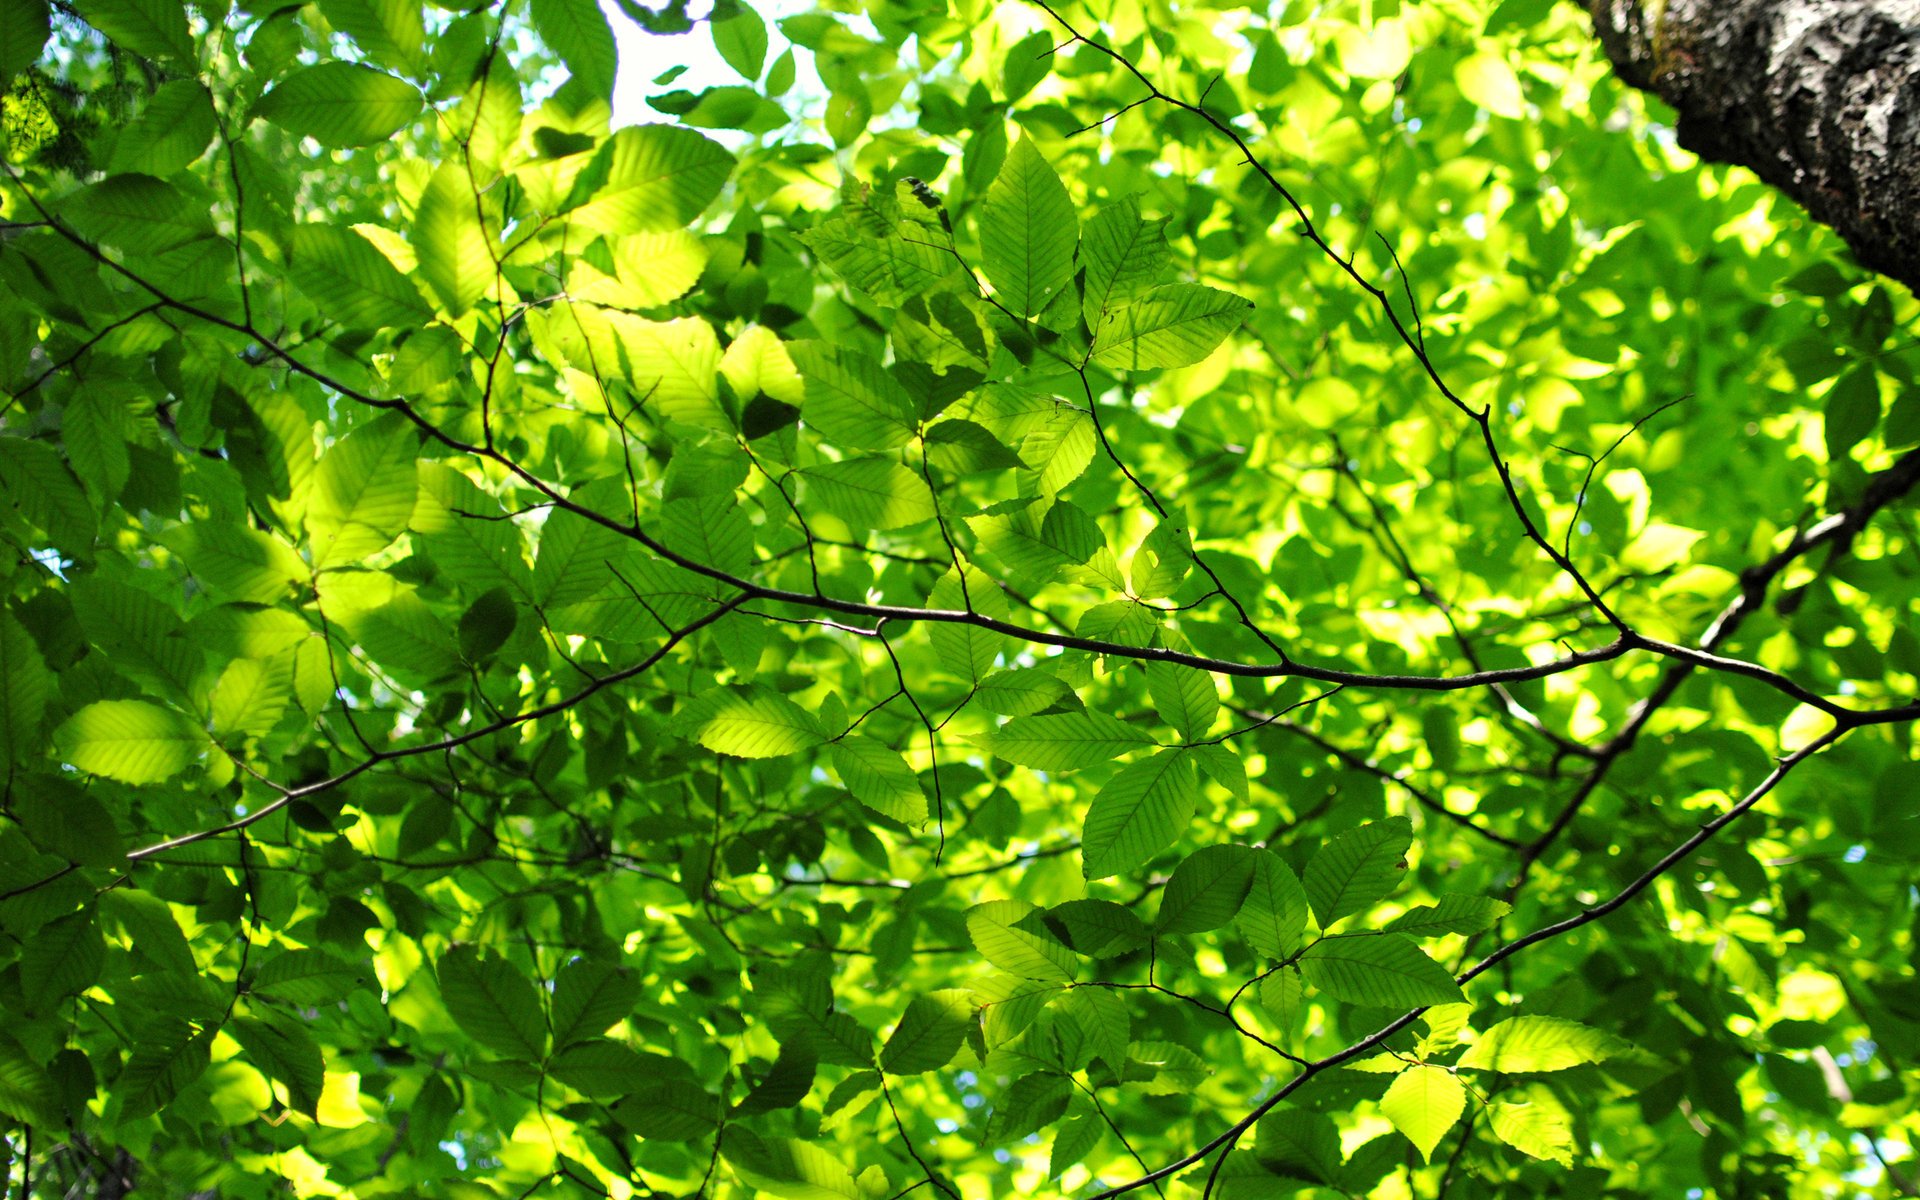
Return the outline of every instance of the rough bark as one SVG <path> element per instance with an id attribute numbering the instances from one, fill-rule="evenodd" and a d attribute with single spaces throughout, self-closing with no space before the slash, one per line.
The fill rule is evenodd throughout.
<path id="1" fill-rule="evenodd" d="M 1862 263 L 1920 290 L 1920 0 L 1665 0 L 1585 0 L 1601 41 L 1623 80 L 1662 97 L 1679 113 L 1679 142 L 1706 160 L 1746 165 L 1842 235 Z"/>

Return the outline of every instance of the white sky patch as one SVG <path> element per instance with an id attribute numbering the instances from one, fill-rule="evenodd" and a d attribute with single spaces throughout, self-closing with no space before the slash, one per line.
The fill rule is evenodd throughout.
<path id="1" fill-rule="evenodd" d="M 646 97 L 681 88 L 696 93 L 712 87 L 757 85 L 759 81 L 745 80 L 717 53 L 706 18 L 712 6 L 701 0 L 688 12 L 695 25 L 684 35 L 654 35 L 627 17 L 613 0 L 602 0 L 602 7 L 613 29 L 618 56 L 618 68 L 612 102 L 613 128 L 672 119 L 648 106 Z M 762 78 L 775 59 L 791 45 L 778 29 L 778 20 L 813 9 L 805 0 L 748 0 L 767 25 L 769 42 L 762 70 Z M 686 67 L 678 77 L 663 85 L 653 81 L 672 69 Z M 744 136 L 716 130 L 721 138 Z"/>

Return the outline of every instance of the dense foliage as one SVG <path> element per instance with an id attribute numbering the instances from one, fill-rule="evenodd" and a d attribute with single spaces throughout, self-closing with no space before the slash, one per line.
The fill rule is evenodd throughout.
<path id="1" fill-rule="evenodd" d="M 1694 168 L 1599 60 L 1577 13 L 1537 0 L 1045 7 L 873 0 L 768 21 L 742 1 L 619 7 L 673 58 L 710 45 L 741 81 L 696 91 L 654 80 L 655 121 L 610 130 L 616 46 L 593 1 L 326 0 L 255 10 L 176 0 L 0 0 L 6 148 L 0 195 L 1 572 L 0 1113 L 15 1196 L 694 1196 L 875 1200 L 896 1196 L 1797 1196 L 1914 1190 L 1920 1015 L 1915 963 L 1919 542 L 1906 493 L 1920 475 L 1911 296 L 1872 279 L 1749 177 Z"/>

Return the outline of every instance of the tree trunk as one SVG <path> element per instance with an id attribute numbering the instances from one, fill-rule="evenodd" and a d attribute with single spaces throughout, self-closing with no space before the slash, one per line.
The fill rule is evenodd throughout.
<path id="1" fill-rule="evenodd" d="M 1658 95 L 1679 111 L 1679 142 L 1706 160 L 1744 165 L 1801 203 L 1817 219 L 1839 231 L 1862 263 L 1920 290 L 1920 0 L 1665 0 L 1585 0 L 1600 39 L 1624 81 Z"/>

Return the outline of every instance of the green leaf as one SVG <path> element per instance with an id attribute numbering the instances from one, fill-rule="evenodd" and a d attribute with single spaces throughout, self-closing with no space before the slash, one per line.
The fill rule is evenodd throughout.
<path id="1" fill-rule="evenodd" d="M 422 684 L 437 684 L 461 673 L 462 665 L 458 644 L 435 610 L 412 591 L 398 593 L 392 601 L 380 607 L 351 615 L 346 623 L 354 638 L 383 669 L 407 681 Z"/>
<path id="2" fill-rule="evenodd" d="M 547 609 L 574 604 L 610 588 L 619 587 L 612 565 L 620 562 L 629 543 L 618 532 L 571 512 L 558 509 L 543 526 L 532 575 L 533 600 Z"/>
<path id="3" fill-rule="evenodd" d="M 86 188 L 66 200 L 62 214 L 83 236 L 134 254 L 156 254 L 214 234 L 204 206 L 198 206 L 175 186 L 151 176 L 131 173 L 112 176 Z"/>
<path id="4" fill-rule="evenodd" d="M 1344 917 L 1363 911 L 1398 887 L 1404 868 L 1404 856 L 1412 843 L 1412 827 L 1405 818 L 1391 818 L 1361 826 L 1326 843 L 1308 863 L 1303 882 L 1317 920 L 1324 931 Z"/>
<path id="5" fill-rule="evenodd" d="M 0 611 L 0 772 L 9 772 L 16 764 L 23 765 L 36 759 L 44 752 L 40 736 L 47 702 L 54 683 L 37 644 L 10 612 Z"/>
<path id="6" fill-rule="evenodd" d="M 606 17 L 595 0 L 531 0 L 531 15 L 534 27 L 543 42 L 561 58 L 573 79 L 594 96 L 611 97 L 617 68 L 617 54 L 614 36 Z"/>
<path id="7" fill-rule="evenodd" d="M 499 502 L 456 470 L 436 464 L 424 464 L 419 473 L 420 492 L 409 524 L 437 566 L 469 591 L 490 592 L 497 590 L 514 602 L 531 603 L 534 599 L 534 585 L 524 559 L 524 537 L 519 527 L 502 513 Z M 603 560 L 597 575 L 603 586 L 613 579 Z M 626 544 L 623 540 L 605 556 L 616 559 Z M 553 530 L 559 514 L 551 515 L 545 530 Z"/>
<path id="8" fill-rule="evenodd" d="M 1265 976 L 1258 985 L 1257 994 L 1258 1003 L 1284 1036 L 1292 1036 L 1297 1032 L 1305 1004 L 1303 978 L 1297 969 L 1288 966 Z"/>
<path id="9" fill-rule="evenodd" d="M 553 1075 L 569 1086 L 593 1098 L 614 1098 L 627 1096 L 643 1090 L 658 1061 L 643 1056 L 624 1043 L 600 1038 L 590 1038 L 561 1046 L 548 1062 Z"/>
<path id="10" fill-rule="evenodd" d="M 1828 391 L 1824 401 L 1824 430 L 1828 457 L 1835 460 L 1844 458 L 1853 447 L 1868 437 L 1879 424 L 1882 413 L 1882 397 L 1875 369 L 1871 364 L 1853 368 L 1839 377 Z"/>
<path id="11" fill-rule="evenodd" d="M 794 1045 L 783 1045 L 774 1063 L 755 1085 L 753 1090 L 737 1107 L 739 1113 L 771 1112 L 798 1106 L 812 1090 L 818 1066 L 817 1058 L 808 1049 Z"/>
<path id="12" fill-rule="evenodd" d="M 1085 711 L 1013 718 L 989 735 L 977 739 L 984 748 L 999 758 L 1038 770 L 1056 772 L 1077 770 L 1111 761 L 1116 756 L 1154 744 L 1151 736 L 1140 728 L 1105 714 Z"/>
<path id="13" fill-rule="evenodd" d="M 1095 986 L 1084 986 L 1071 989 L 1059 1003 L 1059 1008 L 1086 1037 L 1088 1054 L 1118 1071 L 1124 1071 L 1129 1057 L 1132 1020 L 1121 992 Z M 1145 932 L 1142 926 L 1142 942 L 1135 945 L 1144 944 Z"/>
<path id="14" fill-rule="evenodd" d="M 1234 921 L 1253 883 L 1259 858 L 1267 852 L 1240 845 L 1216 845 L 1201 848 L 1182 862 L 1174 871 L 1164 891 L 1155 930 L 1160 935 L 1201 932 L 1220 928 Z"/>
<path id="15" fill-rule="evenodd" d="M 918 419 L 911 397 L 876 360 L 860 352 L 815 341 L 790 342 L 786 349 L 805 380 L 805 400 L 801 418 L 834 445 L 855 449 L 886 450 L 903 446 L 915 436 Z"/>
<path id="16" fill-rule="evenodd" d="M 300 137 L 309 137 L 333 149 L 366 146 L 389 138 L 412 122 L 422 106 L 420 92 L 406 81 L 362 65 L 343 62 L 328 62 L 295 70 L 257 102 L 253 113 Z"/>
<path id="17" fill-rule="evenodd" d="M 20 1122 L 51 1128 L 57 1126 L 63 1118 L 60 1093 L 45 1068 L 10 1034 L 0 1031 L 0 1111 Z"/>
<path id="18" fill-rule="evenodd" d="M 710 1135 L 718 1122 L 719 1106 L 715 1098 L 695 1083 L 678 1079 L 650 1083 L 615 1106 L 612 1112 L 623 1126 L 647 1139 L 658 1141 L 690 1141 Z"/>
<path id="19" fill-rule="evenodd" d="M 198 977 L 200 966 L 171 907 L 158 897 L 147 892 L 118 889 L 100 895 L 100 911 L 110 932 L 116 930 L 126 938 L 137 959 L 156 966 L 181 979 L 190 980 Z"/>
<path id="20" fill-rule="evenodd" d="M 366 964 L 346 961 L 325 950 L 300 948 L 282 951 L 263 962 L 253 978 L 250 989 L 255 994 L 289 1001 L 302 1006 L 318 1006 L 336 1003 L 374 981 Z"/>
<path id="21" fill-rule="evenodd" d="M 1015 104 L 1031 92 L 1049 73 L 1056 48 L 1054 40 L 1048 32 L 1042 31 L 1030 35 L 1009 47 L 1004 58 L 1002 70 L 1005 102 L 1009 105 Z"/>
<path id="22" fill-rule="evenodd" d="M 1338 1187 L 1343 1160 L 1339 1130 L 1326 1114 L 1282 1105 L 1261 1117 L 1257 1126 L 1255 1154 L 1263 1166 L 1275 1174 Z"/>
<path id="23" fill-rule="evenodd" d="M 292 655 L 282 655 L 272 659 L 236 659 L 223 669 L 210 697 L 210 714 L 212 729 L 224 737 L 257 737 L 266 735 L 278 721 L 293 693 Z"/>
<path id="24" fill-rule="evenodd" d="M 1434 1148 L 1458 1120 L 1465 1108 L 1466 1090 L 1459 1080 L 1444 1068 L 1422 1064 L 1413 1066 L 1399 1074 L 1380 1101 L 1380 1110 L 1421 1152 L 1424 1160 L 1431 1161 Z"/>
<path id="25" fill-rule="evenodd" d="M 629 968 L 579 957 L 562 968 L 555 980 L 552 1005 L 552 1030 L 554 1047 L 561 1050 L 599 1036 L 615 1024 L 626 1019 L 642 997 L 642 979 Z"/>
<path id="26" fill-rule="evenodd" d="M 969 524 L 1016 580 L 1031 580 L 1036 587 L 1051 581 L 1064 569 L 1070 570 L 1105 552 L 1104 538 L 1091 518 L 1066 500 L 1050 503 L 1037 499 L 997 505 L 986 514 L 971 519 Z"/>
<path id="27" fill-rule="evenodd" d="M 533 986 L 518 969 L 495 955 L 483 955 L 472 946 L 455 946 L 440 958 L 437 969 L 440 992 L 448 1012 L 466 1033 L 505 1057 L 538 1063 L 546 1055 L 547 1030 Z"/>
<path id="28" fill-rule="evenodd" d="M 1082 239 L 1081 257 L 1086 269 L 1083 304 L 1086 323 L 1090 329 L 1100 329 L 1105 315 L 1137 299 L 1161 280 L 1171 255 L 1165 239 L 1165 220 L 1148 222 L 1141 217 L 1135 199 L 1126 197 L 1101 209 L 1087 226 Z"/>
<path id="29" fill-rule="evenodd" d="M 831 756 L 834 768 L 855 798 L 879 812 L 908 824 L 919 824 L 928 818 L 927 798 L 916 774 L 900 753 L 874 738 L 861 734 L 854 734 L 832 743 Z"/>
<path id="30" fill-rule="evenodd" d="M 1114 370 L 1139 370 L 1188 366 L 1206 359 L 1244 319 L 1252 303 L 1233 294 L 1195 284 L 1171 284 L 1154 289 L 1133 302 L 1106 315 L 1095 332 L 1092 362 Z"/>
<path id="31" fill-rule="evenodd" d="M 1203 744 L 1187 749 L 1199 771 L 1226 790 L 1243 805 L 1249 802 L 1250 792 L 1244 764 L 1238 754 L 1223 744 Z"/>
<path id="32" fill-rule="evenodd" d="M 1473 934 L 1490 927 L 1512 910 L 1506 902 L 1486 897 L 1451 894 L 1443 894 L 1434 905 L 1422 905 L 1411 909 L 1385 926 L 1388 931 L 1401 932 L 1417 937 L 1433 937 L 1444 933 Z"/>
<path id="33" fill-rule="evenodd" d="M 1307 982 L 1343 1002 L 1381 1007 L 1413 1008 L 1464 1001 L 1463 993 L 1450 975 L 1404 935 L 1387 933 L 1329 937 L 1313 944 L 1300 956 L 1299 965 Z"/>
<path id="34" fill-rule="evenodd" d="M 864 457 L 817 464 L 800 472 L 809 481 L 809 498 L 816 499 L 821 507 L 844 520 L 854 530 L 894 530 L 934 519 L 937 512 L 935 500 L 922 477 L 898 463 L 880 458 Z"/>
<path id="35" fill-rule="evenodd" d="M 1266 958 L 1283 959 L 1290 957 L 1299 946 L 1307 920 L 1309 904 L 1304 888 L 1289 866 L 1273 852 L 1262 850 L 1255 854 L 1253 877 L 1245 900 L 1235 921 L 1240 931 L 1254 949 Z"/>
<path id="36" fill-rule="evenodd" d="M 507 587 L 495 587 L 478 596 L 461 616 L 457 631 L 460 656 L 469 663 L 482 663 L 500 649 L 512 635 L 518 623 L 518 612 Z"/>
<path id="37" fill-rule="evenodd" d="M 760 1001 L 763 1018 L 783 1047 L 792 1042 L 813 1054 L 823 1064 L 853 1067 L 871 1067 L 873 1056 L 870 1033 L 849 1015 L 834 1010 L 834 998 L 825 974 L 812 964 L 803 964 L 788 969 L 755 974 L 754 990 Z"/>
<path id="38" fill-rule="evenodd" d="M 292 228 L 287 266 L 288 276 L 327 317 L 351 328 L 418 327 L 432 315 L 415 287 L 369 240 L 350 230 L 310 223 Z"/>
<path id="39" fill-rule="evenodd" d="M 620 129 L 602 147 L 575 187 L 581 205 L 572 212 L 572 220 L 605 234 L 655 232 L 685 227 L 713 201 L 735 166 L 734 157 L 713 140 L 691 130 L 665 125 L 642 125 Z"/>
<path id="40" fill-rule="evenodd" d="M 96 516 L 82 488 L 56 450 L 44 442 L 17 437 L 0 437 L 0 488 L 9 504 L 48 536 L 55 546 L 76 558 L 89 559 L 96 531 Z"/>
<path id="41" fill-rule="evenodd" d="M 1007 635 L 956 622 L 933 623 L 929 636 L 940 662 L 951 672 L 969 681 L 978 681 L 987 676 L 1008 641 Z M 1005 620 L 1009 614 L 1008 603 L 998 583 L 979 570 L 969 566 L 962 577 L 949 570 L 933 586 L 927 600 L 927 608 L 942 611 L 970 611 L 984 617 Z"/>
<path id="42" fill-rule="evenodd" d="M 1169 521 L 1161 521 L 1141 543 L 1129 565 L 1129 572 L 1135 594 L 1143 599 L 1171 596 L 1193 569 L 1195 563 L 1190 535 L 1184 525 Z"/>
<path id="43" fill-rule="evenodd" d="M 204 650 L 183 637 L 184 629 L 172 607 L 151 594 L 95 573 L 75 579 L 68 590 L 74 613 L 88 641 L 112 659 L 116 671 L 184 707 L 196 705 L 204 664 Z"/>
<path id="44" fill-rule="evenodd" d="M 112 700 L 92 703 L 73 715 L 54 732 L 54 743 L 61 760 L 79 769 L 130 784 L 151 784 L 166 780 L 195 762 L 208 744 L 206 734 L 180 713 L 144 701 Z"/>
<path id="45" fill-rule="evenodd" d="M 184 10 L 179 0 L 78 0 L 73 7 L 87 22 L 125 50 L 149 59 L 171 60 L 190 69 L 198 60 Z"/>
<path id="46" fill-rule="evenodd" d="M 967 930 L 976 948 L 987 961 L 1007 972 L 1025 978 L 1058 983 L 1071 982 L 1079 963 L 1073 952 L 1051 938 L 1016 925 L 1025 921 L 1037 911 L 1030 905 L 1016 900 L 1000 900 L 978 905 L 968 911 L 966 919 Z"/>
<path id="47" fill-rule="evenodd" d="M 1057 292 L 1071 281 L 1078 236 L 1077 220 L 1065 187 L 1029 137 L 1015 143 L 980 208 L 979 227 L 983 268 L 999 300 L 1019 316 L 1034 317 L 1043 311 Z"/>
<path id="48" fill-rule="evenodd" d="M 1077 952 L 1092 957 L 1109 957 L 1126 954 L 1146 944 L 1150 935 L 1145 923 L 1129 908 L 1109 900 L 1083 899 L 1058 905 L 1048 911 L 1044 924 L 1061 940 Z"/>
<path id="49" fill-rule="evenodd" d="M 809 1142 L 783 1138 L 762 1138 L 744 1129 L 731 1133 L 721 1142 L 721 1152 L 747 1188 L 787 1200 L 869 1200 L 852 1174 L 837 1158 Z"/>
<path id="50" fill-rule="evenodd" d="M 16 815 L 30 840 L 43 851 L 81 865 L 124 869 L 126 848 L 120 827 L 96 793 L 65 781 L 42 776 L 34 780 L 34 797 L 16 806 Z M 35 758 L 43 743 L 33 742 Z"/>
<path id="51" fill-rule="evenodd" d="M 1563 1109 L 1543 1097 L 1536 1096 L 1528 1103 L 1497 1101 L 1488 1106 L 1491 1128 L 1500 1140 L 1533 1158 L 1557 1162 L 1564 1167 L 1571 1167 L 1575 1145 L 1567 1115 Z"/>
<path id="52" fill-rule="evenodd" d="M 302 1026 L 290 1021 L 271 1022 L 253 1017 L 235 1017 L 222 1028 L 238 1042 L 250 1061 L 265 1074 L 286 1087 L 290 1107 L 313 1119 L 325 1084 L 324 1060 L 319 1046 Z"/>
<path id="53" fill-rule="evenodd" d="M 763 70 L 768 43 L 766 24 L 756 11 L 744 0 L 722 0 L 715 4 L 709 23 L 709 29 L 716 51 L 737 72 L 750 82 L 758 80 Z"/>
<path id="54" fill-rule="evenodd" d="M 967 419 L 956 418 L 936 422 L 925 429 L 924 434 L 929 461 L 934 468 L 950 474 L 979 474 L 1025 467 L 1023 460 L 982 425 Z"/>
<path id="55" fill-rule="evenodd" d="M 1071 693 L 1069 688 L 1056 676 L 1040 669 L 1019 668 L 994 673 L 981 680 L 974 693 L 974 700 L 988 711 L 1005 716 L 1028 716 L 1050 707 Z"/>
<path id="56" fill-rule="evenodd" d="M 1552 1072 L 1583 1064 L 1600 1062 L 1628 1048 L 1627 1044 L 1615 1036 L 1571 1020 L 1546 1016 L 1520 1016 L 1501 1021 L 1482 1033 L 1459 1060 L 1459 1067 L 1511 1073 Z"/>
<path id="57" fill-rule="evenodd" d="M 157 1113 L 168 1105 L 182 1089 L 196 1080 L 209 1066 L 213 1030 L 201 1030 L 185 1019 L 165 1014 L 153 1014 L 136 1027 L 133 1050 L 114 1085 L 114 1094 L 119 1102 L 118 1121 L 126 1122 Z"/>
<path id="58" fill-rule="evenodd" d="M 69 460 L 91 495 L 103 502 L 119 495 L 128 482 L 131 465 L 127 439 L 130 432 L 127 410 L 124 401 L 103 388 L 92 388 L 81 393 L 70 402 L 62 416 L 62 428 Z"/>
<path id="59" fill-rule="evenodd" d="M 418 495 L 416 441 L 403 421 L 395 415 L 363 425 L 332 446 L 322 458 L 314 477 L 313 492 L 306 523 L 312 543 L 314 567 L 322 569 L 355 565 L 390 545 L 407 527 Z"/>
<path id="60" fill-rule="evenodd" d="M 1073 1092 L 1071 1081 L 1066 1076 L 1051 1072 L 1038 1072 L 1021 1077 L 997 1096 L 984 1135 L 986 1142 L 993 1144 L 1007 1144 L 1024 1138 L 1058 1120 L 1065 1112 Z"/>
<path id="61" fill-rule="evenodd" d="M 115 139 L 109 168 L 113 173 L 134 172 L 152 176 L 167 176 L 184 168 L 199 158 L 217 133 L 217 120 L 210 93 L 198 80 L 180 79 L 160 85 L 140 112 Z"/>
<path id="62" fill-rule="evenodd" d="M 1219 711 L 1219 701 L 1212 676 L 1204 671 L 1167 662 L 1149 662 L 1145 669 L 1149 693 L 1160 716 L 1190 741 L 1203 737 L 1210 729 Z"/>
<path id="63" fill-rule="evenodd" d="M 1191 1050 L 1183 1046 L 1168 1042 L 1146 1041 L 1130 1045 L 1128 1065 L 1122 1076 L 1126 1082 L 1138 1084 L 1141 1090 L 1150 1095 L 1192 1095 L 1205 1081 L 1212 1071 L 1207 1063 Z"/>
<path id="64" fill-rule="evenodd" d="M 335 29 L 346 34 L 378 64 L 416 75 L 422 74 L 428 63 L 424 53 L 425 29 L 422 7 L 407 0 L 316 0 L 321 12 Z"/>
<path id="65" fill-rule="evenodd" d="M 1487 51 L 1468 55 L 1454 65 L 1454 78 L 1462 94 L 1471 102 L 1499 116 L 1517 119 L 1525 115 L 1525 104 L 1519 78 L 1502 53 Z"/>
<path id="66" fill-rule="evenodd" d="M 910 1001 L 900 1021 L 880 1051 L 879 1064 L 883 1072 L 896 1075 L 912 1075 L 940 1069 L 950 1062 L 963 1043 L 967 1029 L 974 1019 L 974 1010 L 967 991 L 945 990 L 917 997 Z"/>
<path id="67" fill-rule="evenodd" d="M 691 736 L 711 751 L 745 758 L 779 757 L 808 749 L 826 742 L 826 734 L 815 716 L 779 694 L 760 687 L 734 687 L 721 690 L 693 706 L 684 718 L 692 731 Z"/>
<path id="68" fill-rule="evenodd" d="M 239 525 L 197 520 L 170 529 L 157 540 L 181 556 L 198 580 L 226 598 L 243 603 L 268 604 L 293 598 L 295 586 L 308 578 L 308 569 L 292 546 L 271 534 Z"/>
<path id="69" fill-rule="evenodd" d="M 481 222 L 476 186 L 460 162 L 448 160 L 434 171 L 419 201 L 413 228 L 413 241 L 420 257 L 419 270 L 450 316 L 459 317 L 485 296 L 495 280 L 496 270 L 490 237 Z"/>
<path id="70" fill-rule="evenodd" d="M 50 33 L 48 7 L 44 0 L 0 0 L 0 85 L 5 85 L 38 59 Z"/>
<path id="71" fill-rule="evenodd" d="M 94 985 L 105 963 L 106 947 L 93 912 L 87 911 L 67 915 L 42 927 L 21 945 L 18 963 L 21 993 L 28 1016 L 51 1015 L 62 1000 Z"/>
<path id="72" fill-rule="evenodd" d="M 861 223 L 842 217 L 823 222 L 801 234 L 801 240 L 821 260 L 854 287 L 870 295 L 878 303 L 897 307 L 935 287 L 958 269 L 952 256 L 924 225 L 900 223 L 912 237 L 903 236 L 901 229 L 891 226 L 876 230 L 871 222 Z"/>
<path id="73" fill-rule="evenodd" d="M 1107 1126 L 1096 1113 L 1087 1113 L 1062 1123 L 1049 1151 L 1048 1180 L 1056 1180 L 1068 1169 L 1084 1160 L 1099 1144 Z"/>
<path id="74" fill-rule="evenodd" d="M 1082 834 L 1083 875 L 1089 880 L 1104 878 L 1140 867 L 1178 838 L 1191 820 L 1198 797 L 1197 779 L 1190 756 L 1178 751 L 1166 751 L 1124 767 L 1098 791 L 1087 813 Z"/>

